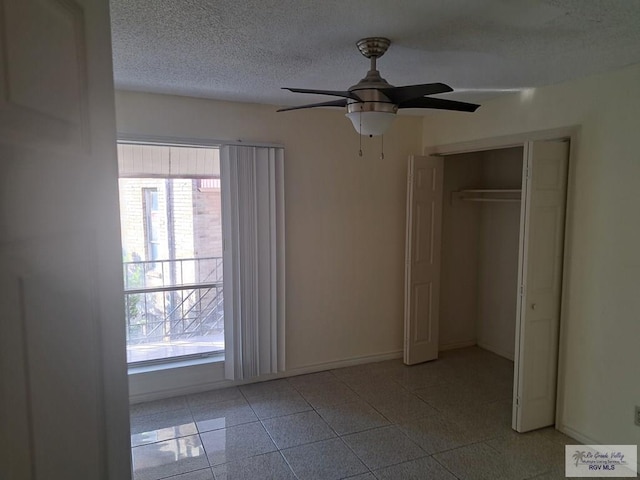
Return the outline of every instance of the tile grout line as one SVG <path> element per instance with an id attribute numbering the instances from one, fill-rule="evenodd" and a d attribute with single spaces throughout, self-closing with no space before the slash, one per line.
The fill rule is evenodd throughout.
<path id="1" fill-rule="evenodd" d="M 191 403 L 189 401 L 189 396 L 186 396 L 185 401 L 187 405 L 187 408 L 191 414 L 191 418 L 193 422 L 196 429 L 199 440 L 206 457 L 207 461 L 209 465 L 208 470 L 210 471 L 212 479 L 216 480 L 216 476 L 213 471 L 213 467 L 210 463 L 208 454 L 204 446 L 204 443 L 201 436 L 201 432 L 195 419 L 193 412 Z"/>
<path id="2" fill-rule="evenodd" d="M 338 381 L 344 385 L 358 397 L 358 399 L 371 408 L 389 423 L 389 425 L 378 427 L 374 427 L 347 434 L 340 435 L 325 421 L 336 435 L 342 442 L 354 455 L 363 465 L 374 478 L 378 478 L 373 469 L 367 465 L 367 464 L 347 442 L 344 438 L 349 435 L 353 435 L 364 432 L 369 432 L 373 430 L 384 428 L 391 426 L 395 426 L 395 423 L 370 403 L 349 385 L 349 384 L 338 378 Z M 325 406 L 326 409 L 332 406 L 343 405 L 338 403 L 337 405 Z M 316 413 L 322 418 L 322 416 L 316 409 Z M 336 379 L 337 376 L 331 372 Z"/>
<path id="3" fill-rule="evenodd" d="M 369 467 L 366 464 L 335 430 L 322 416 L 313 405 L 309 404 L 318 417 L 328 426 L 335 436 L 334 438 L 338 439 L 347 447 L 369 472 L 373 475 L 373 473 Z M 292 385 L 293 388 L 309 403 L 304 396 L 296 387 Z M 320 440 L 316 442 L 312 442 L 302 445 L 308 445 L 319 442 L 329 440 L 327 439 L 323 440 Z M 349 388 L 349 386 L 345 384 L 340 380 L 338 379 L 339 382 Z M 336 376 L 331 372 L 334 377 Z M 295 448 L 294 446 L 289 448 Z M 302 446 L 301 444 L 297 446 Z"/>
<path id="4" fill-rule="evenodd" d="M 343 436 L 339 435 L 337 431 L 326 421 L 313 405 L 309 404 L 318 417 L 329 427 L 335 436 L 334 438 L 339 439 L 347 448 L 361 463 L 367 470 L 369 474 L 370 472 L 376 479 L 376 477 L 372 470 L 358 455 L 344 439 Z M 358 394 L 350 388 L 347 384 L 343 382 L 339 379 L 337 379 L 340 383 L 344 385 L 355 394 L 360 398 Z M 329 440 L 327 439 L 323 440 L 320 440 L 316 442 L 312 442 L 302 445 L 309 445 L 315 443 L 320 443 L 318 442 Z M 292 385 L 292 386 L 304 399 L 304 395 Z M 331 371 L 331 373 L 335 378 L 337 377 Z M 329 408 L 329 406 L 325 406 L 324 408 Z M 305 398 L 305 401 L 309 402 Z M 367 473 L 366 471 L 362 474 Z M 348 401 L 344 403 L 349 403 Z M 301 444 L 297 446 L 302 446 Z M 290 448 L 295 448 L 294 446 Z"/>
<path id="5" fill-rule="evenodd" d="M 275 447 L 278 453 L 285 463 L 294 477 L 299 480 L 299 478 L 277 444 L 273 438 L 271 434 L 264 424 L 263 419 L 260 418 L 247 397 L 244 392 L 241 390 L 239 391 L 249 406 L 260 423 L 262 427 Z"/>
<path id="6" fill-rule="evenodd" d="M 431 458 L 438 464 L 446 471 L 450 473 L 453 477 L 459 480 L 463 480 L 459 477 L 452 471 L 446 466 L 436 458 L 434 453 Z M 438 452 L 441 453 L 443 452 Z"/>
<path id="7" fill-rule="evenodd" d="M 281 449 L 275 441 L 266 426 L 264 425 L 263 419 L 258 418 L 269 437 L 277 449 L 278 452 L 285 462 L 295 477 L 295 478 L 299 478 L 295 471 L 287 459 L 286 455 L 282 451 L 287 449 Z M 318 412 L 313 405 L 311 405 L 301 392 L 293 384 L 292 386 L 287 378 L 287 383 L 296 391 L 311 408 L 311 410 L 305 410 L 308 411 L 313 411 L 331 430 L 335 436 L 334 438 L 340 439 L 340 437 L 336 431 L 326 422 Z M 306 445 L 311 445 L 332 439 L 324 439 L 293 446 L 287 448 L 294 448 Z M 256 416 L 258 416 L 248 399 L 244 397 Z M 364 466 L 368 469 L 367 465 L 356 455 L 356 458 L 361 461 Z M 280 418 L 288 415 L 283 415 L 279 417 L 271 417 L 264 420 L 268 420 L 272 418 Z M 343 440 L 341 441 L 349 448 Z M 296 412 L 300 414 L 305 412 Z M 294 415 L 297 413 L 293 413 L 289 415 Z M 241 394 L 245 395 L 241 390 Z"/>

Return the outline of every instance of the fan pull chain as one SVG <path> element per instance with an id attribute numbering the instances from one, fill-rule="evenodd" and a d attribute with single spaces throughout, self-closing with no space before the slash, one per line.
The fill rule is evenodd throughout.
<path id="1" fill-rule="evenodd" d="M 384 135 L 381 135 L 381 152 L 380 159 L 383 160 L 384 160 Z"/>
<path id="2" fill-rule="evenodd" d="M 361 157 L 363 156 L 362 145 L 362 126 L 361 122 L 362 106 L 359 113 L 359 156 Z"/>

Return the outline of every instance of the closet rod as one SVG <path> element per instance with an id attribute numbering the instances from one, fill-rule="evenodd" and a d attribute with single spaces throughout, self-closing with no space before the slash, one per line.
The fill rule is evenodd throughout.
<path id="1" fill-rule="evenodd" d="M 506 194 L 513 193 L 520 193 L 523 191 L 520 189 L 464 189 L 456 191 L 459 193 L 502 193 Z"/>
<path id="2" fill-rule="evenodd" d="M 463 201 L 478 202 L 521 202 L 521 199 L 517 198 L 467 198 L 463 197 L 459 199 Z"/>

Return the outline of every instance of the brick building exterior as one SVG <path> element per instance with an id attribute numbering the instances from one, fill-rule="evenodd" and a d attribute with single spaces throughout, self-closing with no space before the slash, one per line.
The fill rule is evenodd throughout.
<path id="1" fill-rule="evenodd" d="M 150 266 L 156 270 L 161 266 L 170 268 L 170 272 L 162 271 L 162 285 L 222 280 L 222 271 L 214 272 L 217 261 L 179 261 L 185 259 L 222 257 L 222 241 L 219 149 L 211 147 L 198 147 L 120 143 L 118 147 L 123 261 L 177 261 Z M 146 278 L 155 283 L 154 278 Z"/>
<path id="2" fill-rule="evenodd" d="M 219 180 L 207 181 L 195 179 L 131 178 L 120 178 L 121 225 L 124 261 L 140 261 L 186 259 L 222 256 L 221 198 L 219 184 Z M 194 271 L 193 263 L 184 262 L 182 270 L 177 271 L 175 282 L 180 283 L 195 283 L 206 281 L 214 265 L 199 261 L 198 272 Z M 154 256 L 149 246 L 152 235 L 151 229 L 155 230 L 157 247 Z M 149 191 L 155 192 L 157 202 L 153 210 L 149 204 Z"/>

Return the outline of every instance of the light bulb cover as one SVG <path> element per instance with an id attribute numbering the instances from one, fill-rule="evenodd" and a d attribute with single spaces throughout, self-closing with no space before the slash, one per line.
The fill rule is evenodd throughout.
<path id="1" fill-rule="evenodd" d="M 395 113 L 390 112 L 368 111 L 356 111 L 345 114 L 351 121 L 356 131 L 362 135 L 376 136 L 384 134 L 391 125 L 395 117 Z"/>

